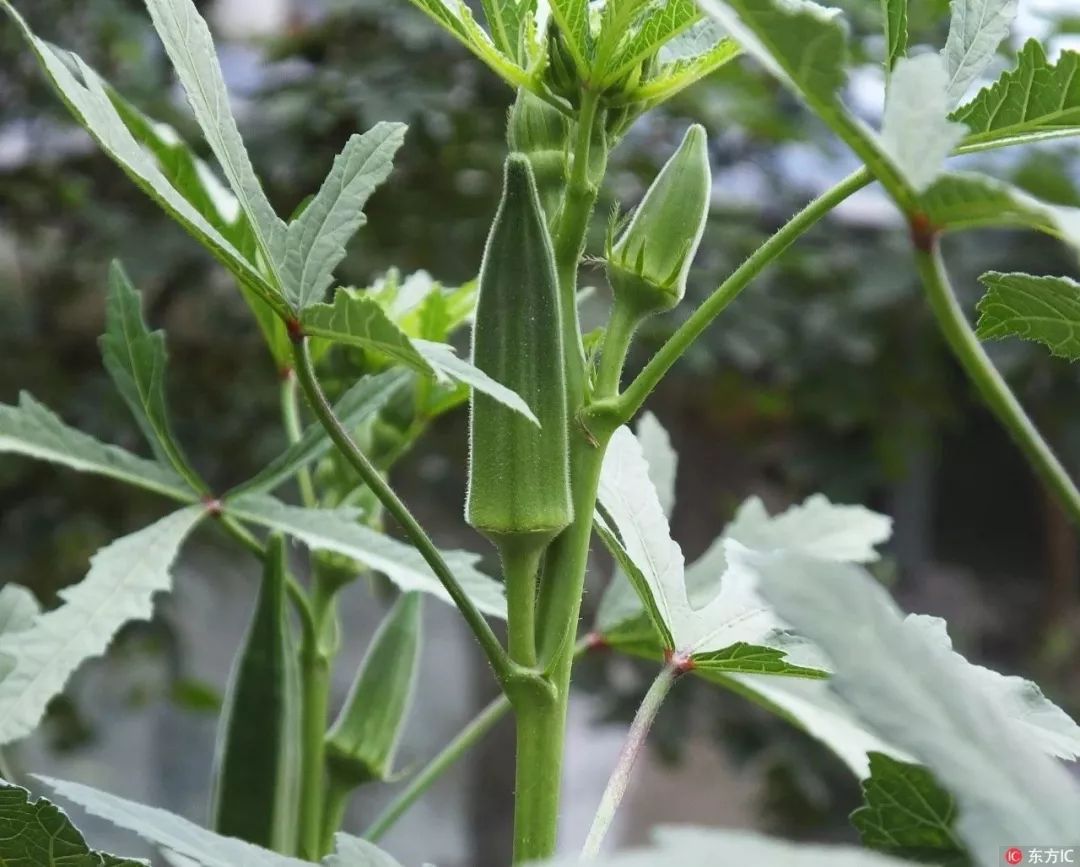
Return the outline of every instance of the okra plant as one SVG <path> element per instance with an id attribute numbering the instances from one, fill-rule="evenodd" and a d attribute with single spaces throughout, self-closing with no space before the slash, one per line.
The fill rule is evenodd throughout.
<path id="1" fill-rule="evenodd" d="M 0 746 L 24 739 L 84 660 L 101 655 L 124 623 L 149 617 L 187 537 L 213 524 L 262 565 L 251 625 L 239 641 L 221 721 L 207 828 L 74 782 L 31 777 L 25 788 L 0 780 L 0 864 L 137 864 L 93 850 L 58 807 L 29 789 L 45 789 L 150 841 L 171 864 L 394 866 L 377 841 L 435 779 L 507 713 L 517 722 L 513 864 L 594 862 L 615 865 L 998 863 L 1005 845 L 1073 846 L 1080 835 L 1080 787 L 1059 761 L 1080 757 L 1080 728 L 1030 682 L 973 665 L 954 650 L 940 619 L 902 614 L 867 569 L 891 534 L 888 517 L 816 496 L 773 516 L 751 498 L 700 559 L 688 566 L 669 529 L 677 459 L 646 401 L 690 345 L 765 268 L 851 194 L 877 183 L 909 225 L 913 264 L 943 335 L 971 381 L 1075 523 L 1080 523 L 1080 492 L 994 368 L 979 341 L 1013 335 L 1040 340 L 1071 360 L 1080 356 L 1080 285 L 1067 277 L 990 273 L 976 331 L 956 301 L 941 252 L 945 233 L 998 224 L 1040 230 L 1080 248 L 1080 211 L 1048 204 L 981 173 L 955 170 L 952 158 L 1080 135 L 1080 55 L 1066 52 L 1051 63 L 1039 42 L 1028 42 L 997 80 L 978 90 L 1016 16 L 1018 0 L 954 0 L 944 46 L 909 46 L 906 0 L 881 0 L 885 90 L 880 129 L 844 104 L 850 64 L 843 15 L 808 0 L 481 0 L 482 20 L 461 0 L 411 0 L 508 85 L 507 158 L 497 172 L 503 190 L 475 281 L 457 288 L 392 273 L 368 288 L 337 286 L 334 273 L 407 132 L 390 122 L 349 138 L 320 189 L 286 221 L 267 199 L 238 130 L 209 31 L 191 0 L 144 0 L 215 164 L 124 97 L 80 59 L 34 34 L 9 0 L 0 4 L 73 116 L 113 160 L 232 275 L 281 374 L 283 453 L 245 483 L 220 491 L 191 464 L 171 427 L 165 397 L 166 337 L 147 328 L 139 293 L 119 263 L 110 270 L 102 360 L 152 452 L 142 457 L 75 430 L 29 395 L 0 408 L 0 450 L 123 481 L 179 504 L 176 511 L 98 552 L 86 576 L 49 612 L 15 584 L 0 590 Z M 603 247 L 589 245 L 609 155 L 640 117 L 741 55 L 778 79 L 850 148 L 863 165 L 801 210 L 688 315 L 634 378 L 623 369 L 641 323 L 682 303 L 714 194 L 706 128 L 694 123 L 634 209 L 609 217 Z M 831 748 L 862 782 L 864 802 L 851 816 L 864 848 L 799 846 L 751 834 L 670 827 L 641 850 L 607 855 L 604 841 L 656 714 L 678 679 L 697 676 L 773 711 Z M 367 829 L 342 826 L 357 788 L 396 782 L 395 750 L 416 679 L 425 595 L 457 606 L 503 693 L 422 769 L 408 771 L 398 797 Z M 639 710 L 585 841 L 558 840 L 565 721 L 575 660 L 600 648 L 654 660 L 658 673 Z M 436 417 L 470 403 L 470 453 L 463 519 L 497 550 L 500 576 L 482 573 L 478 553 L 440 550 L 391 485 L 389 474 Z M 343 631 L 337 594 L 362 572 L 382 574 L 399 591 L 340 708 L 333 703 L 329 679 Z M 611 297 L 606 327 L 585 336 L 579 315 L 579 273 L 587 259 L 601 259 Z M 592 625 L 579 622 L 592 541 L 606 546 L 617 566 Z M 461 330 L 472 340 L 468 360 L 448 342 Z"/>

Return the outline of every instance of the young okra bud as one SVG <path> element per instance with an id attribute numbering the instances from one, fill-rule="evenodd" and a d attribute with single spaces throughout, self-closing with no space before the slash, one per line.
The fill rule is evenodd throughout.
<path id="1" fill-rule="evenodd" d="M 705 129 L 695 124 L 687 132 L 682 143 L 657 176 L 617 241 L 609 234 L 607 249 L 607 271 L 617 304 L 622 304 L 641 317 L 674 308 L 684 296 L 688 271 L 700 243 L 709 209 L 711 178 Z"/>
<path id="2" fill-rule="evenodd" d="M 537 417 L 540 426 L 484 394 L 474 392 L 471 405 L 469 482 L 466 509 L 468 523 L 492 539 L 504 554 L 508 546 L 524 544 L 540 550 L 573 520 L 569 478 L 567 417 L 559 293 L 552 245 L 527 156 L 511 153 L 506 162 L 503 194 L 487 243 L 481 267 L 473 340 L 473 363 L 485 373 L 519 394 Z"/>
<path id="3" fill-rule="evenodd" d="M 549 225 L 556 219 L 560 207 L 566 180 L 567 166 L 566 146 L 568 131 L 568 121 L 560 111 L 529 91 L 520 88 L 509 115 L 507 134 L 510 151 L 524 154 L 530 162 L 540 200 Z"/>

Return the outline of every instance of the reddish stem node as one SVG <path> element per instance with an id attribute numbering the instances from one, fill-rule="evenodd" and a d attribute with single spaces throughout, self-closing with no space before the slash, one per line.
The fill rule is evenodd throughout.
<path id="1" fill-rule="evenodd" d="M 206 495 L 202 498 L 202 502 L 209 516 L 216 518 L 220 517 L 223 511 L 223 505 L 221 500 L 211 495 Z"/>
<path id="2" fill-rule="evenodd" d="M 585 639 L 586 648 L 588 652 L 600 651 L 610 649 L 611 645 L 605 636 L 602 633 L 595 631 L 588 633 Z"/>
<path id="3" fill-rule="evenodd" d="M 926 253 L 931 252 L 940 233 L 940 229 L 932 223 L 928 215 L 920 211 L 910 216 L 910 228 L 913 244 L 919 252 Z"/>
<path id="4" fill-rule="evenodd" d="M 279 368 L 278 373 L 280 379 L 284 382 L 288 382 L 292 380 L 295 374 L 294 369 L 290 366 L 286 365 Z"/>
<path id="5" fill-rule="evenodd" d="M 286 331 L 291 342 L 298 345 L 303 342 L 305 336 L 302 324 L 298 318 L 291 317 L 285 321 Z"/>
<path id="6" fill-rule="evenodd" d="M 664 652 L 665 664 L 672 670 L 676 677 L 681 676 L 694 670 L 696 666 L 692 656 L 684 652 L 674 650 L 667 648 Z"/>

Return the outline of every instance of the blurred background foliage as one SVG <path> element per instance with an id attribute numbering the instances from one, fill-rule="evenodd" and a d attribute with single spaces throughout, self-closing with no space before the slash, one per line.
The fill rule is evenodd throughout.
<path id="1" fill-rule="evenodd" d="M 947 617 L 960 649 L 1007 672 L 1030 673 L 1074 716 L 1080 709 L 1077 537 L 969 389 L 938 336 L 912 270 L 905 230 L 874 190 L 861 194 L 808 236 L 738 299 L 676 369 L 649 405 L 671 432 L 683 466 L 673 527 L 691 559 L 709 543 L 743 497 L 755 492 L 776 508 L 819 490 L 838 500 L 866 503 L 896 517 L 896 537 L 883 572 L 906 607 Z M 205 475 L 222 488 L 256 470 L 278 447 L 277 373 L 228 277 L 75 129 L 11 26 L 0 27 L 0 361 L 0 401 L 26 388 L 81 428 L 136 450 L 136 433 L 97 360 L 107 262 L 120 257 L 144 293 L 152 326 L 166 328 L 172 361 L 169 390 L 179 434 Z M 366 286 L 392 265 L 406 274 L 422 268 L 451 286 L 474 277 L 496 198 L 510 92 L 403 0 L 348 0 L 247 6 L 279 14 L 269 33 L 245 32 L 244 3 L 199 3 L 220 26 L 220 46 L 248 147 L 280 213 L 289 213 L 320 181 L 347 135 L 386 118 L 411 126 L 394 174 L 368 205 L 369 220 L 339 272 L 343 282 Z M 693 118 L 709 128 L 716 182 L 712 217 L 684 306 L 650 323 L 630 366 L 638 366 L 700 299 L 806 200 L 853 167 L 840 147 L 783 91 L 751 65 L 738 61 L 638 124 L 616 151 L 600 210 L 635 201 Z M 765 823 L 783 831 L 820 837 L 846 835 L 844 816 L 857 804 L 855 786 L 835 763 L 791 729 L 712 689 L 687 684 L 664 710 L 655 740 L 665 758 L 679 762 L 688 729 L 710 738 L 737 763 L 754 763 L 764 783 L 758 808 Z M 161 508 L 151 497 L 25 461 L 0 461 L 0 580 L 30 585 L 46 603 L 82 572 L 92 551 Z M 199 140 L 139 0 L 35 0 L 18 4 L 37 32 L 80 53 L 143 110 Z M 1080 471 L 1080 376 L 1035 345 L 993 345 L 994 358 L 1069 464 Z M 459 524 L 465 440 L 461 412 L 445 417 L 395 473 L 395 481 L 445 528 Z M 1076 275 L 1076 262 L 1042 236 L 995 231 L 951 239 L 946 251 L 966 308 L 973 311 L 979 273 L 993 269 Z M 1080 205 L 1080 163 L 1074 146 L 983 158 L 991 171 L 1056 202 Z M 631 662 L 600 657 L 582 666 L 579 684 L 598 696 L 599 719 L 628 719 L 647 684 Z M 850 99 L 870 116 L 880 109 L 878 0 L 845 0 L 860 63 Z M 181 679 L 180 666 L 132 700 L 173 701 L 211 714 L 217 706 L 213 689 Z M 94 732 L 66 699 L 52 708 L 51 744 L 76 751 Z M 912 43 L 941 44 L 946 0 L 912 0 Z M 169 623 L 129 634 L 117 652 L 138 653 L 169 642 Z M 1037 14 L 1027 23 L 1050 35 L 1077 33 L 1077 18 Z M 584 311 L 590 327 L 601 325 L 606 293 L 600 268 L 585 277 L 599 289 Z M 593 590 L 601 586 L 605 565 L 597 561 Z M 505 758 L 506 737 L 487 748 Z M 601 217 L 591 252 L 600 251 Z"/>

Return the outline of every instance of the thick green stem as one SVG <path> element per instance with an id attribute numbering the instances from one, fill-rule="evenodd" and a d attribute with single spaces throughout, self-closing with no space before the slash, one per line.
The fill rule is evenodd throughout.
<path id="1" fill-rule="evenodd" d="M 491 702 L 436 756 L 414 777 L 408 786 L 376 819 L 362 836 L 373 842 L 380 840 L 399 818 L 422 796 L 438 778 L 491 730 L 497 722 L 503 718 L 510 709 L 509 699 L 504 695 Z"/>
<path id="2" fill-rule="evenodd" d="M 554 853 L 557 839 L 564 732 L 564 695 L 515 703 L 516 733 L 516 775 L 513 864 L 521 865 L 548 858 Z"/>
<path id="3" fill-rule="evenodd" d="M 916 249 L 918 269 L 939 325 L 953 353 L 991 410 L 1008 431 L 1042 480 L 1058 498 L 1074 523 L 1080 527 L 1080 493 L 1067 472 L 1046 442 L 988 356 L 972 330 L 953 292 L 941 255 L 939 243 L 935 237 L 924 249 Z"/>
<path id="4" fill-rule="evenodd" d="M 760 247 L 710 295 L 672 335 L 629 386 L 618 401 L 618 415 L 625 421 L 634 416 L 666 373 L 713 321 L 764 268 L 777 258 L 797 239 L 840 203 L 872 181 L 872 176 L 865 168 L 861 168 L 810 203 Z"/>
<path id="5" fill-rule="evenodd" d="M 647 738 L 659 711 L 681 671 L 678 667 L 668 663 L 661 671 L 646 694 L 634 718 L 612 774 L 609 780 L 582 851 L 582 860 L 594 860 L 599 853 L 600 848 L 627 790 L 633 769 L 646 744 Z"/>
<path id="6" fill-rule="evenodd" d="M 424 558 L 464 617 L 480 644 L 502 685 L 514 680 L 527 679 L 528 673 L 513 665 L 507 653 L 489 625 L 452 573 L 441 554 L 423 528 L 358 446 L 336 416 L 318 382 L 310 357 L 306 339 L 302 338 L 293 344 L 293 354 L 300 385 L 315 414 L 341 453 L 384 507 L 399 523 L 416 549 Z"/>
<path id="7" fill-rule="evenodd" d="M 298 848 L 300 857 L 317 862 L 322 856 L 323 801 L 325 788 L 325 743 L 330 695 L 330 661 L 322 646 L 322 637 L 327 617 L 332 615 L 332 602 L 322 595 L 317 581 L 311 607 L 312 621 L 303 631 L 300 655 L 302 687 L 301 728 L 301 764 L 299 834 Z"/>
<path id="8" fill-rule="evenodd" d="M 616 301 L 606 328 L 600 363 L 595 386 L 595 396 L 600 399 L 617 396 L 619 389 L 623 368 L 634 334 L 641 321 L 641 316 L 627 306 Z"/>
<path id="9" fill-rule="evenodd" d="M 327 775 L 322 821 L 321 843 L 322 853 L 332 852 L 334 835 L 343 827 L 348 805 L 355 787 L 352 783 L 347 783 L 335 778 L 332 772 Z"/>
<path id="10" fill-rule="evenodd" d="M 508 641 L 510 657 L 518 665 L 533 669 L 537 663 L 536 619 L 537 577 L 539 564 L 547 541 L 528 538 L 523 540 L 500 540 L 499 547 L 507 592 L 508 622 Z"/>

